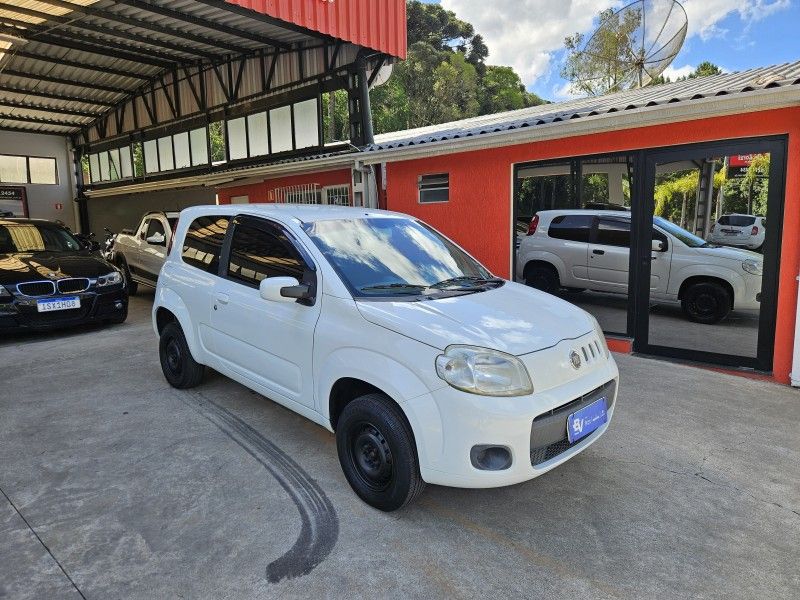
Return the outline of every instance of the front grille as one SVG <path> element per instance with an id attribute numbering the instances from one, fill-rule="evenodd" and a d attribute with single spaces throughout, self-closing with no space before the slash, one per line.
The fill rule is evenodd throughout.
<path id="1" fill-rule="evenodd" d="M 604 352 L 601 348 L 599 343 L 596 339 L 592 341 L 576 350 L 583 359 L 584 364 L 591 364 L 602 358 L 605 360 Z"/>
<path id="2" fill-rule="evenodd" d="M 27 296 L 48 296 L 54 294 L 56 286 L 53 281 L 39 281 L 35 282 L 31 282 L 21 283 L 16 286 L 18 293 Z"/>
<path id="3" fill-rule="evenodd" d="M 57 284 L 58 291 L 63 294 L 83 292 L 89 288 L 90 282 L 89 278 L 74 278 L 70 279 L 63 279 L 58 281 Z"/>
<path id="4" fill-rule="evenodd" d="M 613 408 L 616 382 L 612 381 L 578 398 L 536 417 L 533 422 L 531 432 L 530 455 L 532 465 L 536 466 L 555 458 L 575 446 L 597 435 L 597 430 L 572 444 L 568 441 L 566 420 L 570 414 L 587 406 L 604 396 L 608 399 L 607 409 Z"/>

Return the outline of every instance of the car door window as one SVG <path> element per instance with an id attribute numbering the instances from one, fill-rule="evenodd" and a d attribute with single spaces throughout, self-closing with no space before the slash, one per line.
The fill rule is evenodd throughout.
<path id="1" fill-rule="evenodd" d="M 599 218 L 595 243 L 600 245 L 630 248 L 630 222 L 622 220 Z"/>
<path id="2" fill-rule="evenodd" d="M 160 219 L 154 218 L 149 221 L 146 232 L 145 238 L 147 239 L 154 235 L 160 234 L 162 239 L 166 239 L 165 229 Z"/>
<path id="3" fill-rule="evenodd" d="M 269 226 L 259 227 L 249 223 L 236 223 L 231 242 L 229 263 L 227 269 L 227 277 L 235 281 L 256 288 L 263 279 L 276 276 L 293 277 L 301 281 L 307 266 L 285 234 Z"/>
<path id="4" fill-rule="evenodd" d="M 590 215 L 560 215 L 553 219 L 548 230 L 548 236 L 553 238 L 581 242 L 588 242 L 589 240 L 593 217 Z"/>

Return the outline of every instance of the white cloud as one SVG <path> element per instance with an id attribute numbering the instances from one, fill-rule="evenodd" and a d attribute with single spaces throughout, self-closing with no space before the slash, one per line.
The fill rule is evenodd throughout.
<path id="1" fill-rule="evenodd" d="M 563 48 L 564 38 L 577 32 L 591 33 L 597 13 L 606 8 L 623 6 L 620 0 L 441 0 L 443 7 L 454 11 L 458 17 L 472 23 L 478 32 L 484 36 L 491 53 L 488 61 L 492 64 L 512 65 L 528 86 L 541 79 L 546 79 L 555 73 L 554 55 Z M 726 31 L 718 24 L 731 14 L 738 15 L 745 28 L 788 7 L 791 0 L 683 0 L 689 20 L 688 37 L 698 36 L 703 40 L 725 35 Z"/>
<path id="2" fill-rule="evenodd" d="M 670 66 L 665 69 L 663 75 L 670 80 L 674 81 L 681 77 L 686 77 L 694 71 L 696 67 L 688 64 L 680 67 Z"/>

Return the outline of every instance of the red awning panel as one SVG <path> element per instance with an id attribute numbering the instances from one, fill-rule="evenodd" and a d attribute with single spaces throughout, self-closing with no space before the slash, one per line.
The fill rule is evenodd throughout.
<path id="1" fill-rule="evenodd" d="M 405 0 L 226 0 L 227 2 L 325 34 L 362 46 L 386 53 L 399 58 L 405 58 L 407 49 L 406 4 Z"/>

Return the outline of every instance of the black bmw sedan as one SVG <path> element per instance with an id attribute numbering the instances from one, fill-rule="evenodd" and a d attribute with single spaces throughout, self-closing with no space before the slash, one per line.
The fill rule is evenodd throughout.
<path id="1" fill-rule="evenodd" d="M 0 219 L 0 330 L 33 329 L 45 329 L 94 322 L 123 323 L 128 316 L 128 294 L 124 278 L 117 268 L 101 258 L 63 226 L 49 221 L 28 219 Z"/>

